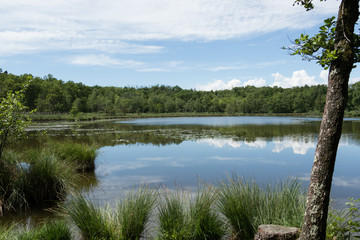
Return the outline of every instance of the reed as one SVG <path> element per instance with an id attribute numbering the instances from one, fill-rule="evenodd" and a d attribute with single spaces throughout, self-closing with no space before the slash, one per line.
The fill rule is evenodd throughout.
<path id="1" fill-rule="evenodd" d="M 266 187 L 262 192 L 262 199 L 257 210 L 256 220 L 257 224 L 274 224 L 286 226 L 290 226 L 301 227 L 303 219 L 303 215 L 305 211 L 306 196 L 303 190 L 299 181 L 295 179 L 289 179 L 283 182 L 278 182 L 274 184 L 269 183 Z"/>
<path id="2" fill-rule="evenodd" d="M 123 201 L 117 203 L 117 219 L 120 226 L 120 235 L 121 239 L 131 239 L 136 240 L 142 237 L 144 232 L 150 221 L 152 214 L 152 210 L 155 204 L 157 197 L 157 193 L 152 189 L 147 186 L 141 185 L 137 191 L 131 191 Z"/>
<path id="3" fill-rule="evenodd" d="M 237 177 L 238 176 L 233 176 L 226 179 L 220 182 L 218 188 L 218 200 L 217 205 L 219 210 L 226 218 L 229 225 L 230 225 L 232 237 L 234 239 L 250 239 L 254 236 L 256 229 L 253 222 L 255 218 L 256 214 L 256 210 L 260 201 L 260 197 L 261 193 L 260 187 L 253 182 L 249 183 L 244 180 Z"/>
<path id="4" fill-rule="evenodd" d="M 4 211 L 8 211 L 27 206 L 26 195 L 25 190 L 27 186 L 26 173 L 23 168 L 24 165 L 20 163 L 20 159 L 19 155 L 12 151 L 5 151 L 2 158 L 0 162 L 0 215 L 2 215 Z"/>
<path id="5" fill-rule="evenodd" d="M 14 229 L 16 225 L 14 224 L 13 224 L 9 226 L 0 226 L 0 240 L 11 240 L 16 239 L 15 236 L 15 232 L 12 230 Z"/>
<path id="6" fill-rule="evenodd" d="M 95 160 L 97 156 L 98 152 L 97 148 L 93 145 L 84 144 L 84 143 L 65 142 L 63 143 L 51 143 L 51 147 L 56 155 L 62 160 L 68 162 L 73 165 L 78 172 L 93 171 L 95 168 Z"/>
<path id="7" fill-rule="evenodd" d="M 301 227 L 303 215 L 305 210 L 306 199 L 298 180 L 289 179 L 286 183 L 279 183 L 274 186 L 270 183 L 266 187 L 261 187 L 253 180 L 249 181 L 234 175 L 218 183 L 218 198 L 217 205 L 219 210 L 226 218 L 231 230 L 232 239 L 253 239 L 259 225 L 264 224 L 275 224 L 288 226 Z"/>
<path id="8" fill-rule="evenodd" d="M 28 231 L 22 232 L 18 235 L 16 239 L 19 240 L 70 240 L 72 239 L 70 227 L 67 225 L 65 221 L 59 220 L 58 221 L 46 222 L 38 228 L 32 229 Z"/>
<path id="9" fill-rule="evenodd" d="M 191 199 L 190 210 L 190 219 L 191 239 L 222 239 L 226 233 L 226 229 L 225 224 L 223 220 L 218 213 L 214 208 L 214 204 L 217 198 L 216 193 L 211 186 L 199 186 L 196 194 L 194 198 L 195 199 Z"/>
<path id="10" fill-rule="evenodd" d="M 26 177 L 27 185 L 25 189 L 27 201 L 31 204 L 37 204 L 62 199 L 65 195 L 74 185 L 77 179 L 73 169 L 69 164 L 59 160 L 55 155 L 47 153 L 46 151 L 31 150 L 27 154 L 27 156 L 29 163 L 28 169 L 26 169 Z"/>
<path id="11" fill-rule="evenodd" d="M 118 239 L 117 235 L 116 226 L 113 220 L 113 216 L 108 209 L 103 209 L 87 198 L 79 194 L 73 196 L 67 201 L 63 207 L 67 217 L 78 229 L 83 239 L 87 240 L 90 239 L 102 239 L 107 240 Z"/>
<path id="12" fill-rule="evenodd" d="M 157 239 L 169 240 L 186 239 L 191 239 L 191 234 L 189 218 L 188 212 L 186 210 L 185 201 L 189 202 L 188 201 L 188 195 L 183 191 L 177 191 L 171 193 L 168 191 L 164 192 L 161 196 L 160 202 L 158 206 L 158 234 Z"/>

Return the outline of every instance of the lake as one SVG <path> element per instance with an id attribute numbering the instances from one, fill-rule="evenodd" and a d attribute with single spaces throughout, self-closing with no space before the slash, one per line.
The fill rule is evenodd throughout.
<path id="1" fill-rule="evenodd" d="M 29 133 L 47 130 L 46 136 L 32 138 L 20 144 L 23 149 L 41 145 L 49 141 L 72 141 L 92 143 L 101 146 L 96 161 L 96 170 L 84 191 L 88 193 L 94 200 L 112 205 L 119 198 L 131 188 L 135 187 L 141 183 L 172 188 L 180 186 L 192 191 L 197 189 L 199 181 L 203 181 L 209 184 L 214 184 L 232 174 L 254 179 L 259 183 L 275 182 L 289 178 L 299 178 L 307 189 L 321 118 L 271 117 L 187 117 L 185 118 L 161 118 L 71 123 L 39 123 L 28 129 Z M 360 178 L 359 174 L 360 166 L 360 119 L 345 119 L 338 154 L 334 175 L 332 191 L 332 199 L 340 204 L 345 203 L 349 197 L 360 198 Z"/>

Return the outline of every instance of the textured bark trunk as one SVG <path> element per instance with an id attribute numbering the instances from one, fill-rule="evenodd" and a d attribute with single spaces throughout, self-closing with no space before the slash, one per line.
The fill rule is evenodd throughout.
<path id="1" fill-rule="evenodd" d="M 341 135 L 344 112 L 346 106 L 348 93 L 348 82 L 354 61 L 354 45 L 353 40 L 354 26 L 358 18 L 359 12 L 359 0 L 342 0 L 339 10 L 336 30 L 335 49 L 341 52 L 339 57 L 331 65 L 329 73 L 327 94 L 325 107 L 313 164 L 307 198 L 306 208 L 300 240 L 321 240 L 326 238 L 326 226 L 332 179 L 339 140 Z"/>

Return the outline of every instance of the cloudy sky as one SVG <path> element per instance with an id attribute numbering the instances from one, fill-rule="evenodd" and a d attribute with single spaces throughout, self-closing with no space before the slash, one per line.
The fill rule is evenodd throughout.
<path id="1" fill-rule="evenodd" d="M 302 61 L 299 56 L 291 56 L 280 47 L 291 45 L 291 40 L 303 33 L 315 33 L 325 18 L 336 15 L 339 1 L 331 0 L 324 2 L 315 1 L 316 9 L 307 13 L 302 7 L 293 6 L 293 0 L 124 0 L 53 0 L 49 1 L 33 0 L 0 0 L 0 67 L 4 70 L 16 74 L 30 73 L 40 77 L 50 74 L 65 81 L 81 82 L 87 85 L 114 86 L 131 86 L 138 87 L 158 85 L 179 86 L 186 89 L 215 90 L 247 85 L 288 87 L 326 83 L 327 72 L 313 62 Z M 355 69 L 351 77 L 352 83 L 360 79 L 360 72 Z"/>

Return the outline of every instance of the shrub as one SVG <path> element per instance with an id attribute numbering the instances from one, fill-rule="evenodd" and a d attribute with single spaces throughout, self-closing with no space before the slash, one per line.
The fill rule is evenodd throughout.
<path id="1" fill-rule="evenodd" d="M 360 210 L 359 205 L 360 199 L 355 200 L 351 197 L 350 200 L 347 204 L 347 208 L 343 210 L 339 210 L 331 209 L 328 217 L 327 228 L 327 235 L 326 233 L 328 239 L 360 239 Z"/>

